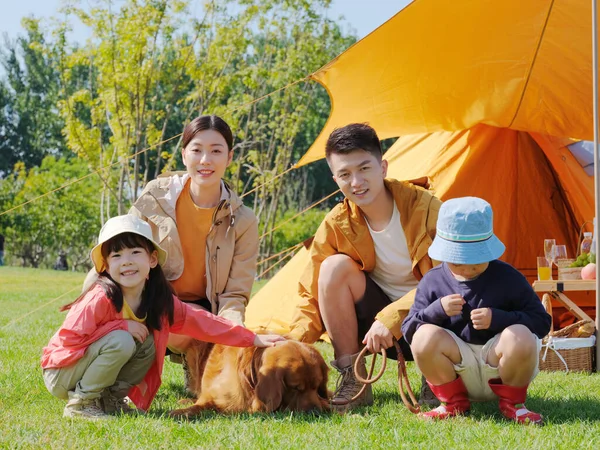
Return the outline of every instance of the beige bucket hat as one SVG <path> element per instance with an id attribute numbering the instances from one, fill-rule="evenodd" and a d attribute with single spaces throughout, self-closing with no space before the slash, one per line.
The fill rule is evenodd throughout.
<path id="1" fill-rule="evenodd" d="M 102 256 L 101 249 L 103 243 L 120 234 L 125 233 L 132 233 L 140 235 L 151 241 L 158 253 L 158 261 L 160 265 L 164 264 L 167 257 L 167 253 L 153 238 L 150 225 L 143 220 L 130 214 L 117 216 L 110 219 L 106 222 L 100 231 L 98 239 L 98 243 L 91 251 L 90 256 L 95 267 L 96 272 L 101 273 L 104 269 L 104 260 Z"/>

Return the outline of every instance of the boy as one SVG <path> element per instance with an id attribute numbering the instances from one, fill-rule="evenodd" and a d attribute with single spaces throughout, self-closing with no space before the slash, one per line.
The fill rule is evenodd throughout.
<path id="1" fill-rule="evenodd" d="M 470 400 L 479 401 L 498 399 L 501 413 L 506 417 L 520 423 L 542 424 L 542 416 L 526 408 L 524 404 L 528 385 L 538 372 L 538 357 L 541 338 L 550 331 L 551 319 L 524 276 L 508 264 L 497 260 L 504 252 L 506 246 L 493 234 L 493 215 L 491 207 L 486 201 L 472 196 L 445 201 L 439 212 L 436 237 L 428 252 L 431 258 L 444 263 L 429 271 L 419 283 L 414 303 L 402 326 L 402 332 L 411 347 L 415 361 L 433 392 L 442 403 L 439 407 L 423 414 L 427 418 L 444 419 L 470 412 Z"/>
<path id="2" fill-rule="evenodd" d="M 387 173 L 387 161 L 383 160 L 380 142 L 375 130 L 366 124 L 356 123 L 334 130 L 326 143 L 326 158 L 335 180 L 345 197 L 326 217 L 317 231 L 310 250 L 310 261 L 299 283 L 300 300 L 291 327 L 291 337 L 309 343 L 315 342 L 326 329 L 331 339 L 337 360 L 331 363 L 340 373 L 341 381 L 332 401 L 332 405 L 345 409 L 373 403 L 370 385 L 361 397 L 348 405 L 347 403 L 363 386 L 355 378 L 353 368 L 360 346 L 364 343 L 371 351 L 379 352 L 381 348 L 390 348 L 387 354 L 394 358 L 393 338 L 401 338 L 400 326 L 412 303 L 417 282 L 433 265 L 426 252 L 434 236 L 438 210 L 441 202 L 426 190 L 409 183 L 385 178 Z M 409 347 L 403 342 L 406 357 L 411 353 Z M 359 370 L 366 376 L 364 362 Z"/>

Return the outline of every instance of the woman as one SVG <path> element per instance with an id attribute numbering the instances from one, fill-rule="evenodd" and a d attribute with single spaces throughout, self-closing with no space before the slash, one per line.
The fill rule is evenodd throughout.
<path id="1" fill-rule="evenodd" d="M 167 173 L 148 183 L 141 195 L 131 208 L 130 213 L 139 216 L 150 224 L 155 240 L 169 253 L 163 269 L 177 296 L 197 308 L 202 308 L 243 325 L 246 305 L 249 299 L 255 274 L 258 249 L 258 228 L 257 219 L 252 210 L 243 205 L 241 200 L 222 179 L 233 157 L 233 136 L 230 128 L 224 120 L 216 115 L 197 117 L 186 126 L 183 133 L 182 159 L 188 171 L 184 172 Z M 168 348 L 176 354 L 184 354 L 191 342 L 188 336 L 170 334 Z"/>

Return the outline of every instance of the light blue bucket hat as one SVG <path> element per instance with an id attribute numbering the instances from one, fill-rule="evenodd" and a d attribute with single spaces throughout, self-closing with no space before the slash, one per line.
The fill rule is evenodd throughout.
<path id="1" fill-rule="evenodd" d="M 490 204 L 484 200 L 476 197 L 463 197 L 448 200 L 442 204 L 438 216 L 436 236 L 428 251 L 430 257 L 435 260 L 457 264 L 480 264 L 497 259 L 505 252 L 505 245 L 493 234 L 493 212 Z"/>

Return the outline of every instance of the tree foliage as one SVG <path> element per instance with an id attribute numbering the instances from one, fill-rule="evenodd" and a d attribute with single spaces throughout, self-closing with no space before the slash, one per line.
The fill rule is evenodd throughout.
<path id="1" fill-rule="evenodd" d="M 10 173 L 17 162 L 23 162 L 27 168 L 40 165 L 46 155 L 65 155 L 69 152 L 62 135 L 64 123 L 58 111 L 59 87 L 59 76 L 56 58 L 46 51 L 47 43 L 38 21 L 33 19 L 24 19 L 22 23 L 26 33 L 13 41 L 5 41 L 5 48 L 0 53 L 0 62 L 6 74 L 6 82 L 0 85 L 0 125 L 0 176 Z"/>
<path id="2" fill-rule="evenodd" d="M 71 266 L 76 269 L 89 268 L 89 252 L 100 227 L 98 219 L 98 198 L 96 194 L 101 185 L 97 177 L 88 177 L 82 181 L 29 204 L 22 208 L 0 217 L 0 227 L 5 237 L 6 254 L 12 263 L 28 267 L 51 267 L 60 251 L 64 251 Z M 69 161 L 46 156 L 40 166 L 28 170 L 23 163 L 18 163 L 11 174 L 0 181 L 0 207 L 3 211 L 32 199 L 49 191 L 88 174 L 88 169 L 85 163 L 79 160 Z"/>

